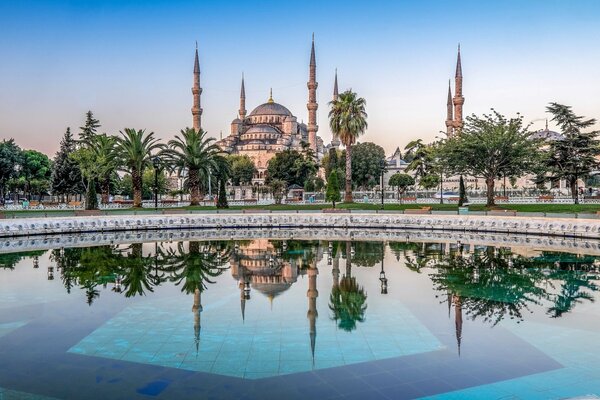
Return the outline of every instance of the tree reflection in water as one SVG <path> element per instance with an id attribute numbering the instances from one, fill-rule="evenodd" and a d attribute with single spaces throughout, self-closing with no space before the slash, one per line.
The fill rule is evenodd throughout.
<path id="1" fill-rule="evenodd" d="M 352 244 L 346 241 L 345 251 L 346 249 L 346 272 L 340 280 L 339 284 L 334 283 L 330 296 L 330 302 L 329 307 L 333 314 L 333 319 L 338 323 L 338 327 L 349 332 L 356 329 L 356 323 L 365 321 L 366 303 L 367 295 L 363 288 L 358 284 L 355 277 L 353 277 L 351 272 L 353 255 Z M 382 249 L 380 243 L 378 248 Z"/>

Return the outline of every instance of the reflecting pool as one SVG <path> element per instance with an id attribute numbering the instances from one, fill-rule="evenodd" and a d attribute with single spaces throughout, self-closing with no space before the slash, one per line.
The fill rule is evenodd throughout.
<path id="1" fill-rule="evenodd" d="M 72 247 L 57 239 L 32 239 L 10 244 L 21 251 L 0 253 L 0 399 L 105 399 L 162 398 L 267 399 L 314 398 L 322 399 L 482 398 L 557 399 L 600 394 L 600 310 L 598 304 L 600 253 L 595 243 L 559 241 L 543 245 L 533 239 L 513 238 L 529 244 L 493 246 L 494 240 L 472 240 L 448 236 L 420 240 L 378 237 L 373 240 L 298 240 L 290 233 L 251 238 L 219 240 L 179 239 L 176 234 L 160 240 L 103 238 L 98 245 L 85 247 L 85 238 L 73 238 Z"/>

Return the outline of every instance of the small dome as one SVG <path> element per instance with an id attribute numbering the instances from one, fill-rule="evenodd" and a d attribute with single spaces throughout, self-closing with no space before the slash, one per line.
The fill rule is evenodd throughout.
<path id="1" fill-rule="evenodd" d="M 530 137 L 533 139 L 537 139 L 555 141 L 559 141 L 564 139 L 564 136 L 560 133 L 546 129 L 542 130 L 540 130 L 536 132 L 532 133 Z"/>
<path id="2" fill-rule="evenodd" d="M 252 116 L 269 115 L 273 115 L 292 116 L 292 113 L 284 106 L 280 104 L 273 102 L 269 102 L 262 104 L 255 108 L 249 115 Z"/>
<path id="3" fill-rule="evenodd" d="M 232 123 L 233 124 L 241 124 L 242 122 L 242 120 L 238 118 L 237 118 L 233 120 Z"/>

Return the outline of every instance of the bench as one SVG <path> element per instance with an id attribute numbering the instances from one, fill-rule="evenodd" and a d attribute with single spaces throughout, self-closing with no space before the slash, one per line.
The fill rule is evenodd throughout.
<path id="1" fill-rule="evenodd" d="M 400 201 L 405 202 L 414 202 L 418 199 L 415 197 L 404 197 L 400 199 L 402 200 Z"/>
<path id="2" fill-rule="evenodd" d="M 507 196 L 496 196 L 493 198 L 497 201 L 509 201 L 509 197 Z"/>
<path id="3" fill-rule="evenodd" d="M 70 201 L 68 204 L 68 206 L 75 207 L 77 207 L 81 206 L 81 202 L 79 201 Z"/>

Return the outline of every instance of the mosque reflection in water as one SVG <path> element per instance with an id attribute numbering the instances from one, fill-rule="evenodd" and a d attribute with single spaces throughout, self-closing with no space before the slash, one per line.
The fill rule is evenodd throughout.
<path id="1" fill-rule="evenodd" d="M 448 316 L 454 319 L 459 354 L 464 320 L 479 319 L 493 326 L 506 318 L 523 321 L 532 307 L 543 307 L 548 317 L 559 318 L 579 304 L 594 301 L 593 292 L 598 291 L 600 257 L 553 252 L 524 253 L 519 249 L 466 245 L 458 243 L 364 242 L 329 242 L 261 239 L 249 241 L 225 241 L 164 243 L 55 249 L 51 251 L 47 277 L 51 281 L 58 275 L 68 293 L 77 287 L 84 291 L 89 306 L 101 295 L 101 289 L 110 287 L 116 294 L 128 297 L 149 295 L 159 285 L 171 283 L 181 288 L 182 292 L 193 296 L 194 341 L 198 348 L 201 333 L 202 294 L 227 269 L 237 282 L 240 294 L 241 319 L 245 318 L 246 303 L 251 300 L 253 291 L 260 292 L 271 300 L 285 292 L 302 276 L 308 278 L 307 309 L 311 347 L 314 354 L 316 331 L 319 265 L 332 273 L 332 285 L 329 295 L 329 317 L 340 329 L 350 332 L 367 319 L 368 296 L 365 289 L 353 274 L 352 266 L 373 268 L 373 278 L 379 280 L 380 294 L 388 294 L 388 279 L 383 263 L 387 247 L 397 262 L 392 262 L 394 268 L 405 267 L 414 272 L 428 274 L 440 301 L 448 307 Z M 13 269 L 22 259 L 31 259 L 33 268 L 39 268 L 39 259 L 46 251 L 0 254 L 0 269 Z M 394 282 L 389 282 L 390 290 L 394 290 Z M 343 272 L 339 261 L 343 261 Z"/>

